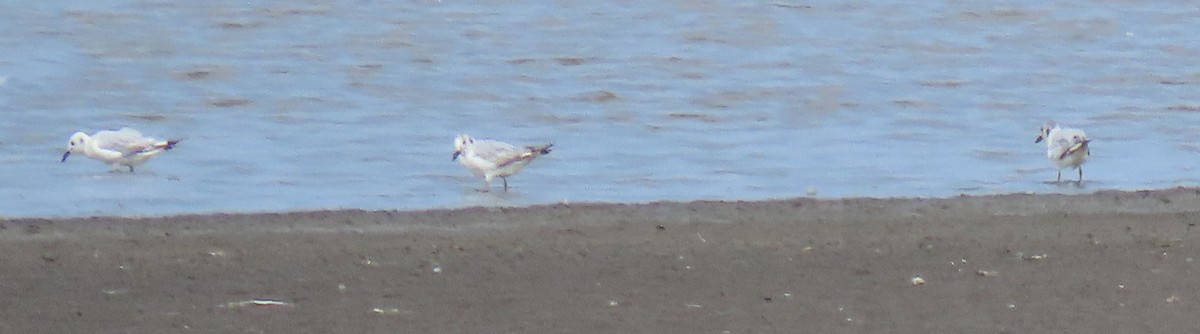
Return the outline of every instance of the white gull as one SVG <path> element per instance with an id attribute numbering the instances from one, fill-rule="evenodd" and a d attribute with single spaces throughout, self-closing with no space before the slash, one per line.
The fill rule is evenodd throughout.
<path id="1" fill-rule="evenodd" d="M 134 172 L 134 167 L 141 165 L 154 156 L 171 149 L 180 141 L 179 139 L 161 140 L 144 136 L 139 131 L 126 127 L 116 131 L 104 130 L 90 136 L 83 132 L 76 132 L 71 137 L 67 149 L 60 162 L 64 162 L 73 153 L 82 153 L 92 159 L 110 164 L 115 171 L 123 166 L 128 168 L 130 172 Z"/>
<path id="2" fill-rule="evenodd" d="M 1061 173 L 1063 168 L 1072 168 L 1077 169 L 1079 174 L 1078 183 L 1082 183 L 1082 165 L 1090 156 L 1089 140 L 1083 130 L 1071 128 L 1062 128 L 1052 121 L 1046 123 L 1041 129 L 1040 135 L 1036 138 L 1035 143 L 1047 141 L 1047 158 L 1058 168 L 1058 182 L 1061 182 Z"/>
<path id="3" fill-rule="evenodd" d="M 452 156 L 452 160 L 456 160 L 478 177 L 485 177 L 486 188 L 480 190 L 485 192 L 490 190 L 492 180 L 496 177 L 500 177 L 504 183 L 504 190 L 508 190 L 507 177 L 515 174 L 539 156 L 549 154 L 554 144 L 549 144 L 537 146 L 527 146 L 521 149 L 509 144 L 492 140 L 477 140 L 463 133 L 455 139 L 455 150 Z"/>

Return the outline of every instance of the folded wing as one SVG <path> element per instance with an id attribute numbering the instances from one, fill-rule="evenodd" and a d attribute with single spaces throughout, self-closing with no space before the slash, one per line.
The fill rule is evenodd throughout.
<path id="1" fill-rule="evenodd" d="M 124 156 L 128 156 L 160 148 L 159 141 L 153 138 L 146 137 L 138 131 L 131 128 L 123 128 L 116 131 L 101 131 L 92 137 L 98 148 L 109 151 L 116 152 Z"/>

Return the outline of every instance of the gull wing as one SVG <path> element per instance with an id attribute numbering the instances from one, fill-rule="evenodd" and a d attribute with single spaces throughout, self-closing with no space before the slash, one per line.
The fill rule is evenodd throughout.
<path id="1" fill-rule="evenodd" d="M 1075 143 L 1065 150 L 1059 157 L 1059 159 L 1062 159 L 1069 155 L 1071 155 L 1077 152 L 1082 149 L 1086 148 L 1088 143 L 1087 141 L 1081 141 Z"/>
<path id="2" fill-rule="evenodd" d="M 520 156 L 523 152 L 520 151 L 515 147 L 509 144 L 492 140 L 476 140 L 473 144 L 473 153 L 480 158 L 493 163 L 499 166 L 506 164 L 506 162 Z"/>
<path id="3" fill-rule="evenodd" d="M 497 163 L 498 167 L 503 167 L 519 161 L 528 161 L 542 155 L 549 154 L 554 144 L 550 144 L 539 146 L 526 146 L 524 150 L 519 152 L 521 154 L 517 154 Z"/>
<path id="4" fill-rule="evenodd" d="M 157 140 L 144 136 L 138 131 L 134 129 L 126 127 L 116 131 L 101 131 L 96 133 L 92 138 L 98 148 L 119 153 L 124 156 L 138 153 L 153 149 Z"/>
<path id="5" fill-rule="evenodd" d="M 1086 135 L 1082 130 L 1070 128 L 1064 128 L 1052 132 L 1050 140 L 1052 140 L 1053 146 L 1055 148 L 1061 149 L 1062 153 L 1059 155 L 1059 159 L 1062 159 L 1077 152 L 1082 149 L 1086 148 L 1088 143 L 1086 139 Z M 1084 138 L 1079 141 L 1075 138 Z"/>

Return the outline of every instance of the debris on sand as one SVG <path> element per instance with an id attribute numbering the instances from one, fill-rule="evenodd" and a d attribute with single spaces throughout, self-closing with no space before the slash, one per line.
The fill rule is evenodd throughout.
<path id="1" fill-rule="evenodd" d="M 294 304 L 275 300 L 265 299 L 253 299 L 243 301 L 231 302 L 219 305 L 216 306 L 219 308 L 239 308 L 251 306 L 266 307 L 282 307 L 284 306 L 289 307 L 294 306 Z"/>
<path id="2" fill-rule="evenodd" d="M 921 285 L 925 284 L 927 282 L 919 275 L 913 275 L 910 279 L 910 284 L 914 286 Z"/>

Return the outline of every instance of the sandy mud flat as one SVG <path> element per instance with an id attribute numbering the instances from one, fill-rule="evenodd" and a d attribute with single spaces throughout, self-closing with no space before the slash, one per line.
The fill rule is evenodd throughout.
<path id="1" fill-rule="evenodd" d="M 0 219 L 0 333 L 429 333 L 721 333 L 928 332 L 1021 333 L 1068 332 L 1179 333 L 1200 331 L 1200 261 L 1196 224 L 1200 223 L 1200 190 L 1181 188 L 1138 192 L 1107 191 L 1086 195 L 1010 195 L 917 199 L 864 199 L 624 204 L 564 204 L 517 208 L 479 208 L 401 212 L 333 211 L 287 213 L 194 215 L 152 218 Z"/>

